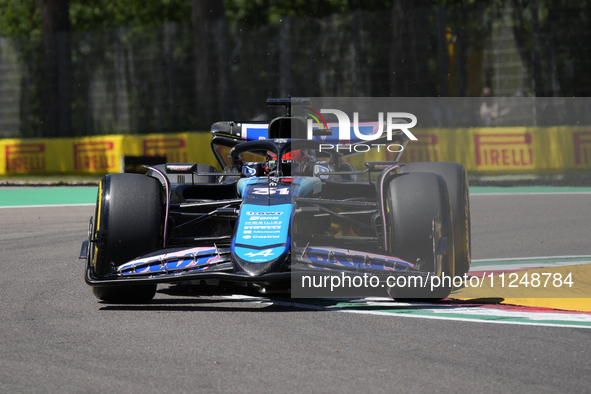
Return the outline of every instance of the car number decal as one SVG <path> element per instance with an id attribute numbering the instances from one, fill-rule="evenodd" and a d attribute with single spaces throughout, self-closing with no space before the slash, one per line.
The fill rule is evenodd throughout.
<path id="1" fill-rule="evenodd" d="M 252 189 L 252 194 L 259 195 L 272 195 L 276 194 L 285 195 L 289 195 L 290 191 L 290 187 L 256 187 Z"/>

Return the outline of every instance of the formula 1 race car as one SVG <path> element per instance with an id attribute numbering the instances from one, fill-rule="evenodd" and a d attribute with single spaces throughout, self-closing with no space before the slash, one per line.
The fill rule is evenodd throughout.
<path id="1" fill-rule="evenodd" d="M 346 275 L 376 278 L 379 291 L 394 298 L 446 298 L 453 287 L 452 280 L 436 286 L 401 285 L 396 279 L 414 277 L 424 281 L 463 275 L 470 269 L 470 221 L 467 174 L 461 164 L 439 162 L 399 164 L 400 151 L 392 161 L 367 161 L 359 171 L 347 161 L 357 149 L 350 149 L 362 141 L 349 140 L 349 150 L 337 149 L 339 141 L 326 134 L 336 134 L 336 127 L 313 130 L 314 138 L 309 139 L 308 119 L 291 116 L 291 106 L 296 104 L 295 99 L 268 99 L 268 105 L 285 105 L 287 114 L 268 123 L 217 122 L 213 124 L 211 146 L 222 172 L 209 165 L 194 163 L 171 163 L 147 167 L 146 174 L 109 174 L 100 181 L 94 218 L 90 219 L 88 238 L 83 244 L 80 258 L 86 260 L 85 279 L 96 297 L 107 302 L 146 302 L 154 297 L 158 283 L 200 284 L 210 280 L 235 283 L 264 293 L 289 293 L 304 275 Z M 408 139 L 406 133 L 396 132 L 381 141 L 406 146 Z M 372 134 L 378 125 L 368 123 Z"/>

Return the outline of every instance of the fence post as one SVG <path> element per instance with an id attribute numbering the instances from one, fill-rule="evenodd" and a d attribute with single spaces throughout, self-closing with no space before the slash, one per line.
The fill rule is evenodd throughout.
<path id="1" fill-rule="evenodd" d="M 117 133 L 130 133 L 129 120 L 129 104 L 127 86 L 127 80 L 125 71 L 126 65 L 126 61 L 123 48 L 122 39 L 122 31 L 121 27 L 116 27 L 114 33 L 115 38 L 114 47 L 114 57 L 115 95 L 116 101 L 114 110 L 116 130 Z"/>
<path id="2" fill-rule="evenodd" d="M 359 64 L 359 59 L 361 55 L 361 51 L 360 32 L 361 29 L 360 24 L 360 10 L 353 10 L 353 41 L 352 82 L 352 90 L 353 96 L 360 96 L 360 91 L 359 87 L 361 78 L 360 79 L 359 73 L 361 68 Z"/>
<path id="3" fill-rule="evenodd" d="M 441 4 L 437 6 L 437 29 L 438 35 L 437 39 L 438 47 L 439 69 L 439 93 L 440 97 L 448 97 L 448 55 L 446 35 L 445 6 Z"/>
<path id="4" fill-rule="evenodd" d="M 164 26 L 165 40 L 165 45 L 164 54 L 166 61 L 166 65 L 168 73 L 168 114 L 170 121 L 168 131 L 177 131 L 177 119 L 178 115 L 176 97 L 177 97 L 176 88 L 176 69 L 174 59 L 174 54 L 176 31 L 176 22 L 166 22 Z"/>
<path id="5" fill-rule="evenodd" d="M 289 95 L 293 95 L 291 79 L 291 62 L 290 51 L 291 47 L 290 42 L 290 21 L 288 17 L 282 17 L 282 22 L 280 23 L 279 34 L 279 61 L 280 83 L 280 97 L 286 97 Z"/>
<path id="6" fill-rule="evenodd" d="M 218 55 L 219 88 L 219 107 L 216 115 L 224 119 L 233 117 L 232 110 L 233 106 L 232 83 L 232 70 L 231 70 L 228 39 L 229 29 L 226 18 L 218 18 L 215 23 L 216 39 Z"/>
<path id="7" fill-rule="evenodd" d="M 530 4 L 532 19 L 532 58 L 533 66 L 534 88 L 535 96 L 539 97 L 543 96 L 543 84 L 540 66 L 539 61 L 539 52 L 538 54 L 539 46 L 538 40 L 539 32 L 539 25 L 538 4 L 538 0 L 530 0 Z"/>

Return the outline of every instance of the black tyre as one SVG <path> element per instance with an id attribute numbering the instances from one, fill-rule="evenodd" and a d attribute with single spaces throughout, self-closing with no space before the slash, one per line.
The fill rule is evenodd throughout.
<path id="1" fill-rule="evenodd" d="M 138 174 L 126 174 L 109 174 L 100 182 L 94 224 L 94 236 L 97 241 L 93 250 L 92 263 L 95 274 L 100 277 L 110 274 L 111 269 L 162 246 L 162 194 L 160 182 L 153 178 Z M 92 290 L 95 296 L 104 301 L 121 303 L 130 302 L 147 302 L 154 297 L 156 290 L 156 284 L 151 285 L 127 285 L 98 287 L 93 285 Z"/>
<path id="2" fill-rule="evenodd" d="M 447 185 L 449 194 L 452 213 L 454 230 L 455 267 L 456 271 L 456 275 L 461 276 L 469 272 L 471 265 L 471 231 L 469 197 L 469 188 L 466 169 L 461 164 L 448 162 L 423 162 L 419 163 L 410 163 L 401 168 L 401 173 L 425 172 L 437 173 L 443 177 Z"/>
<path id="3" fill-rule="evenodd" d="M 445 250 L 441 257 L 441 271 L 436 274 L 453 277 L 455 273 L 454 264 L 454 250 L 452 217 L 447 187 L 445 182 L 441 176 L 431 173 L 413 173 L 398 176 L 392 179 L 386 187 L 386 210 L 387 236 L 390 253 L 411 263 L 419 263 L 422 271 L 435 272 L 436 266 L 434 261 L 437 257 L 436 251 L 440 251 L 440 239 L 446 237 Z M 404 299 L 422 298 L 439 299 L 447 297 L 452 290 L 451 281 L 447 280 L 445 286 L 440 286 L 431 291 L 430 284 L 424 288 L 416 287 L 397 288 L 393 287 L 389 289 L 389 293 L 393 298 Z"/>

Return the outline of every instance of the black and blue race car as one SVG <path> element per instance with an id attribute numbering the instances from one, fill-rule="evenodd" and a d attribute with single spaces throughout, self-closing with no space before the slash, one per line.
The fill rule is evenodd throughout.
<path id="1" fill-rule="evenodd" d="M 307 277 L 326 279 L 327 275 L 373 278 L 371 290 L 395 298 L 446 298 L 454 286 L 452 281 L 440 281 L 445 277 L 463 276 L 470 268 L 470 220 L 467 173 L 461 164 L 439 162 L 402 164 L 398 162 L 403 149 L 391 161 L 368 161 L 358 170 L 348 162 L 355 149 L 325 149 L 343 144 L 329 134 L 335 134 L 335 127 L 314 131 L 312 140 L 306 131 L 307 119 L 290 115 L 293 99 L 270 99 L 267 104 L 287 106 L 286 115 L 267 122 L 218 122 L 213 124 L 211 146 L 222 172 L 212 166 L 198 163 L 171 163 L 147 167 L 145 174 L 118 173 L 105 176 L 100 183 L 96 207 L 80 257 L 86 260 L 85 279 L 96 297 L 106 302 L 146 302 L 154 298 L 158 283 L 200 284 L 207 280 L 236 283 L 263 293 L 287 293 L 309 295 L 299 279 Z M 384 141 L 406 147 L 408 137 L 400 131 Z M 425 284 L 436 279 L 437 287 Z M 352 146 L 363 141 L 346 141 Z"/>

